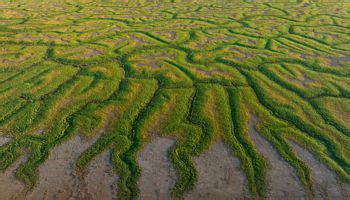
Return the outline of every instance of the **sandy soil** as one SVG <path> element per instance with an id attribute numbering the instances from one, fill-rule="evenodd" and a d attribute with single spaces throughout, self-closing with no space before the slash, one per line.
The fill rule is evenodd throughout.
<path id="1" fill-rule="evenodd" d="M 206 70 L 203 70 L 199 68 L 195 69 L 196 73 L 198 73 L 202 75 L 209 76 L 224 74 L 226 72 L 224 72 L 220 70 L 215 68 L 213 69 L 214 68 L 210 69 L 210 68 Z"/>
<path id="2" fill-rule="evenodd" d="M 25 161 L 26 156 L 19 160 L 5 172 L 0 174 L 0 189 L 1 199 L 91 199 L 115 199 L 117 195 L 117 184 L 118 178 L 111 164 L 110 152 L 106 151 L 93 160 L 88 168 L 84 177 L 78 176 L 75 170 L 75 162 L 83 151 L 96 140 L 86 141 L 77 136 L 54 149 L 49 158 L 39 169 L 39 179 L 38 184 L 33 191 L 26 193 L 25 186 L 19 181 L 15 179 L 14 174 L 19 165 Z M 224 143 L 220 141 L 213 144 L 207 152 L 198 157 L 192 158 L 199 173 L 198 182 L 192 191 L 185 195 L 185 200 L 204 199 L 250 199 L 246 177 L 241 169 L 241 163 L 239 159 L 231 155 Z M 168 157 L 168 150 L 176 141 L 169 138 L 153 137 L 138 156 L 137 160 L 142 170 L 139 182 L 140 194 L 140 199 L 170 199 L 171 189 L 176 181 L 176 173 Z M 267 199 L 309 199 L 292 167 L 282 159 L 272 145 L 259 134 L 254 126 L 258 120 L 254 115 L 249 122 L 249 134 L 259 152 L 270 161 L 267 171 L 267 180 L 268 186 Z M 307 162 L 312 171 L 313 184 L 315 188 L 315 194 L 314 199 L 350 199 L 350 185 L 340 182 L 335 174 L 324 165 L 315 159 L 313 155 L 295 143 L 290 142 L 292 146 L 300 157 Z M 0 146 L 11 139 L 4 137 L 0 137 Z"/>
<path id="3" fill-rule="evenodd" d="M 173 31 L 164 32 L 160 31 L 155 33 L 162 35 L 162 37 L 163 37 L 167 40 L 168 40 L 172 41 L 176 39 L 177 33 Z"/>
<path id="4" fill-rule="evenodd" d="M 93 160 L 88 169 L 88 172 L 84 180 L 85 180 L 88 192 L 92 197 L 92 199 L 116 199 L 117 195 L 117 189 L 118 177 L 111 163 L 111 152 L 107 151 Z"/>
<path id="5" fill-rule="evenodd" d="M 0 195 L 1 193 L 0 199 L 20 199 L 24 197 L 25 193 L 24 188 L 25 190 L 25 188 L 24 184 L 17 180 L 16 179 L 14 175 L 16 171 L 20 164 L 24 162 L 26 159 L 25 157 L 19 160 L 8 169 L 4 172 L 0 172 Z M 0 136 L 0 146 L 4 145 L 11 140 L 9 137 Z"/>
<path id="6" fill-rule="evenodd" d="M 196 167 L 199 173 L 199 177 L 198 182 L 195 186 L 194 190 L 185 196 L 185 199 L 190 200 L 200 199 L 202 200 L 221 199 L 219 200 L 230 199 L 245 199 L 249 198 L 249 191 L 246 178 L 241 168 L 241 163 L 239 159 L 231 155 L 224 143 L 220 141 L 213 144 L 208 151 L 200 156 L 193 159 Z"/>
<path id="7" fill-rule="evenodd" d="M 329 63 L 330 61 L 331 66 L 340 66 L 344 63 L 350 62 L 350 56 L 346 56 L 348 55 L 345 56 L 340 58 L 338 57 L 328 57 Z"/>
<path id="8" fill-rule="evenodd" d="M 170 54 L 160 53 L 162 54 L 144 55 L 141 56 L 137 59 L 140 59 L 140 62 L 136 64 L 139 67 L 150 67 L 156 69 L 161 68 L 163 64 L 162 63 L 163 60 L 166 59 L 174 59 L 175 57 L 175 55 L 174 54 Z"/>
<path id="9" fill-rule="evenodd" d="M 169 39 L 171 40 L 175 40 L 176 38 L 176 32 L 169 32 L 170 36 Z"/>
<path id="10" fill-rule="evenodd" d="M 294 83 L 296 83 L 304 87 L 305 87 L 309 86 L 307 85 L 314 82 L 316 81 L 310 78 L 310 77 L 303 73 L 301 73 L 301 78 L 291 78 L 287 79 Z"/>
<path id="11" fill-rule="evenodd" d="M 9 137 L 0 136 L 0 146 L 3 146 L 4 145 L 11 140 Z"/>
<path id="12" fill-rule="evenodd" d="M 254 40 L 248 39 L 248 44 L 255 45 L 256 43 Z"/>
<path id="13" fill-rule="evenodd" d="M 306 193 L 298 178 L 294 169 L 287 162 L 282 159 L 278 153 L 269 142 L 258 133 L 255 126 L 258 120 L 256 116 L 253 115 L 249 121 L 249 134 L 256 147 L 261 154 L 266 158 L 267 158 L 269 162 L 266 174 L 268 187 L 267 190 L 267 195 L 266 195 L 268 199 L 302 199 L 306 198 Z"/>
<path id="14" fill-rule="evenodd" d="M 15 176 L 16 169 L 24 162 L 26 161 L 26 157 L 23 157 L 16 162 L 9 168 L 4 172 L 0 172 L 0 199 L 8 200 L 17 199 L 24 199 L 25 197 L 25 185 L 21 182 L 16 179 Z"/>
<path id="15" fill-rule="evenodd" d="M 98 156 L 90 165 L 84 178 L 77 175 L 75 168 L 75 162 L 84 150 L 91 145 L 94 141 L 84 141 L 79 137 L 77 136 L 55 148 L 48 159 L 39 169 L 39 180 L 38 184 L 30 194 L 28 194 L 28 199 L 97 199 L 101 198 L 106 199 L 112 199 L 116 197 L 115 190 L 116 192 L 116 184 L 117 178 L 109 161 L 110 160 L 108 152 Z"/>
<path id="16" fill-rule="evenodd" d="M 85 52 L 81 54 L 79 54 L 79 57 L 85 58 L 89 58 L 95 56 L 104 54 L 103 53 L 103 52 L 98 50 L 94 48 L 88 48 L 85 50 L 89 51 L 85 53 Z"/>
<path id="17" fill-rule="evenodd" d="M 312 178 L 313 185 L 315 190 L 314 199 L 335 199 L 339 200 L 346 199 L 350 199 L 350 185 L 343 183 L 339 181 L 336 174 L 315 158 L 312 154 L 302 147 L 295 143 L 290 141 L 290 145 L 293 147 L 296 152 L 307 164 L 310 168 L 312 172 L 311 174 Z"/>
<path id="18" fill-rule="evenodd" d="M 140 199 L 170 199 L 171 193 L 171 189 L 174 185 L 176 181 L 176 171 L 172 166 L 168 157 L 168 150 L 175 142 L 174 140 L 167 138 L 163 138 L 157 137 L 152 139 L 145 147 L 138 156 L 137 160 L 142 171 L 141 176 L 139 181 L 140 195 Z"/>
<path id="19" fill-rule="evenodd" d="M 160 61 L 144 61 L 141 63 L 137 63 L 137 65 L 136 63 L 137 67 L 150 67 L 154 69 L 158 69 L 161 68 L 162 65 L 161 65 Z"/>
<path id="20" fill-rule="evenodd" d="M 148 45 L 152 44 L 150 42 L 145 40 L 141 37 L 134 35 L 130 35 L 129 37 L 131 41 L 136 41 L 135 47 L 136 46 L 141 46 Z"/>
<path id="21" fill-rule="evenodd" d="M 327 58 L 329 59 L 331 66 L 340 66 L 340 59 L 335 57 L 331 57 Z"/>
<path id="22" fill-rule="evenodd" d="M 315 81 L 313 80 L 306 75 L 307 74 L 302 73 L 302 80 L 300 80 L 300 83 L 304 86 L 308 86 L 306 85 Z"/>
<path id="23" fill-rule="evenodd" d="M 113 41 L 113 44 L 116 46 L 122 43 L 123 42 L 124 42 L 128 39 L 126 38 L 120 38 L 118 39 Z"/>

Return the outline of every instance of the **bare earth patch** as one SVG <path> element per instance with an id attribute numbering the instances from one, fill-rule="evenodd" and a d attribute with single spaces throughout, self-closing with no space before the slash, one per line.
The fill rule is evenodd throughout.
<path id="1" fill-rule="evenodd" d="M 174 185 L 176 180 L 176 171 L 172 166 L 168 157 L 168 150 L 175 142 L 173 139 L 156 137 L 152 139 L 145 147 L 138 156 L 137 160 L 142 170 L 141 175 L 139 182 L 140 194 L 140 199 L 170 199 L 171 195 L 171 189 Z"/>
<path id="2" fill-rule="evenodd" d="M 0 136 L 0 146 L 2 146 L 9 142 L 11 139 L 8 137 Z"/>
<path id="3" fill-rule="evenodd" d="M 118 177 L 112 165 L 111 160 L 111 152 L 107 151 L 100 155 L 91 162 L 84 180 L 86 183 L 87 189 L 89 194 L 91 195 L 92 199 L 116 199 L 117 195 L 117 187 Z"/>
<path id="4" fill-rule="evenodd" d="M 113 44 L 117 46 L 118 45 L 126 41 L 128 39 L 126 38 L 120 38 L 118 39 L 113 41 Z"/>
<path id="5" fill-rule="evenodd" d="M 311 171 L 312 180 L 315 191 L 314 198 L 317 199 L 335 199 L 339 200 L 346 199 L 350 199 L 350 185 L 342 182 L 338 179 L 336 174 L 315 158 L 310 152 L 303 148 L 299 145 L 289 140 L 290 145 L 293 147 L 296 152 L 307 164 L 310 167 Z"/>
<path id="6" fill-rule="evenodd" d="M 300 83 L 304 86 L 305 86 L 310 83 L 314 82 L 314 80 L 313 80 L 306 75 L 307 74 L 302 73 L 302 80 L 300 80 Z"/>
<path id="7" fill-rule="evenodd" d="M 22 158 L 16 162 L 4 172 L 0 172 L 0 199 L 10 200 L 15 199 L 25 199 L 26 189 L 25 185 L 20 181 L 15 178 L 16 169 L 28 158 L 24 157 Z"/>
<path id="8" fill-rule="evenodd" d="M 247 180 L 241 168 L 241 161 L 237 158 L 232 156 L 227 148 L 221 140 L 220 142 L 215 142 L 206 153 L 194 158 L 195 165 L 199 173 L 199 178 L 193 190 L 185 196 L 185 199 L 192 200 L 200 199 L 202 200 L 221 199 L 219 200 L 230 199 L 249 199 L 249 192 Z"/>
<path id="9" fill-rule="evenodd" d="M 52 152 L 49 158 L 39 169 L 39 180 L 38 184 L 30 194 L 28 195 L 29 199 L 96 199 L 100 198 L 107 199 L 112 199 L 116 196 L 114 190 L 116 190 L 115 184 L 117 180 L 116 175 L 113 174 L 113 169 L 109 163 L 108 152 L 97 157 L 90 165 L 84 179 L 77 174 L 75 166 L 75 163 L 83 151 L 87 149 L 94 141 L 83 141 L 78 135 L 70 140 L 55 148 Z"/>
<path id="10" fill-rule="evenodd" d="M 150 67 L 156 69 L 161 68 L 163 64 L 162 63 L 162 59 L 174 59 L 175 57 L 175 55 L 173 54 L 167 54 L 163 53 L 161 54 L 143 55 L 138 58 L 139 59 L 140 59 L 139 63 L 136 64 L 136 66 L 141 67 Z"/>
<path id="11" fill-rule="evenodd" d="M 256 43 L 254 40 L 248 39 L 248 44 L 255 45 Z"/>
<path id="12" fill-rule="evenodd" d="M 140 63 L 135 64 L 138 66 L 136 67 L 150 67 L 154 69 L 158 69 L 161 68 L 162 64 L 161 66 L 161 62 L 160 64 L 159 61 L 155 61 L 156 60 L 152 61 L 148 61 Z"/>
<path id="13" fill-rule="evenodd" d="M 130 37 L 131 41 L 136 41 L 135 47 L 136 46 L 150 45 L 151 43 L 147 41 L 146 41 L 142 38 L 138 36 L 132 35 L 128 36 Z"/>
<path id="14" fill-rule="evenodd" d="M 256 116 L 252 115 L 251 119 L 249 121 L 249 134 L 257 149 L 264 157 L 268 159 L 269 163 L 266 173 L 267 181 L 267 195 L 266 195 L 268 199 L 303 199 L 306 197 L 306 193 L 294 169 L 285 161 L 281 158 L 277 151 L 273 148 L 271 144 L 257 132 L 256 128 L 256 124 L 258 120 Z"/>
<path id="15" fill-rule="evenodd" d="M 197 73 L 201 75 L 210 76 L 216 75 L 220 75 L 220 74 L 224 73 L 224 72 L 218 69 L 212 68 L 213 69 L 203 70 L 199 68 L 197 68 L 195 69 L 196 73 Z"/>
<path id="16" fill-rule="evenodd" d="M 340 58 L 338 57 L 328 57 L 329 61 L 332 67 L 333 66 L 340 66 L 345 63 L 350 62 L 350 56 L 345 56 Z"/>
<path id="17" fill-rule="evenodd" d="M 21 182 L 15 178 L 15 173 L 20 164 L 24 162 L 26 158 L 22 158 L 14 164 L 8 169 L 4 172 L 0 172 L 0 189 L 1 199 L 17 199 L 24 198 L 25 192 L 25 185 Z M 0 136 L 0 146 L 2 146 L 9 142 L 11 139 L 8 137 Z"/>
<path id="18" fill-rule="evenodd" d="M 287 79 L 290 80 L 290 81 L 298 84 L 304 87 L 305 87 L 309 86 L 307 85 L 316 81 L 312 79 L 304 73 L 301 73 L 301 78 L 291 78 Z"/>
<path id="19" fill-rule="evenodd" d="M 95 56 L 104 54 L 103 53 L 103 52 L 98 50 L 94 48 L 87 48 L 88 52 L 84 53 L 79 55 L 79 57 L 85 58 L 89 58 Z"/>

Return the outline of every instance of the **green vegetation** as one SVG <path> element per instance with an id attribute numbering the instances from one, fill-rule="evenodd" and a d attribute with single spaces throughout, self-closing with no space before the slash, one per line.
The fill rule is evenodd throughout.
<path id="1" fill-rule="evenodd" d="M 345 181 L 350 181 L 350 3 L 324 3 L 320 1 L 303 1 L 271 3 L 263 0 L 259 3 L 200 1 L 193 3 L 185 1 L 173 1 L 158 3 L 128 1 L 116 2 L 72 2 L 36 1 L 0 2 L 0 137 L 11 137 L 10 141 L 0 147 L 0 170 L 5 171 L 23 156 L 27 158 L 16 171 L 17 178 L 25 183 L 30 191 L 38 181 L 38 167 L 45 162 L 54 148 L 78 134 L 87 139 L 96 138 L 96 142 L 84 151 L 76 162 L 77 170 L 82 177 L 91 160 L 105 151 L 112 150 L 112 162 L 118 177 L 118 199 L 137 199 L 139 195 L 138 182 L 142 172 L 135 158 L 153 135 L 175 138 L 176 144 L 169 150 L 169 157 L 177 172 L 177 181 L 172 191 L 173 198 L 179 199 L 194 187 L 198 178 L 198 174 L 192 159 L 206 152 L 214 141 L 223 140 L 230 152 L 241 160 L 241 167 L 247 178 L 252 198 L 263 198 L 266 193 L 266 171 L 269 161 L 259 153 L 248 133 L 253 126 L 295 170 L 302 184 L 311 194 L 313 190 L 310 170 L 306 163 L 300 159 L 288 142 L 292 141 L 304 146 Z"/>

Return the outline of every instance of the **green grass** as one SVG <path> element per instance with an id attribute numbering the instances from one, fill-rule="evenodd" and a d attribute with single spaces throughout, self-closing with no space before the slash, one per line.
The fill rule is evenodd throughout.
<path id="1" fill-rule="evenodd" d="M 110 2 L 66 1 L 57 6 L 52 2 L 32 0 L 28 1 L 4 1 L 0 3 L 0 136 L 11 137 L 10 141 L 0 147 L 0 170 L 5 171 L 21 158 L 27 158 L 16 170 L 16 177 L 27 185 L 28 190 L 33 189 L 38 181 L 38 169 L 49 157 L 54 148 L 78 135 L 95 142 L 84 151 L 76 162 L 76 169 L 80 176 L 85 176 L 86 169 L 94 158 L 106 151 L 112 151 L 112 163 L 119 178 L 117 192 L 119 199 L 136 199 L 140 197 L 138 183 L 142 171 L 137 162 L 137 156 L 153 135 L 173 138 L 177 142 L 170 148 L 168 156 L 177 172 L 177 180 L 172 192 L 173 199 L 181 199 L 196 186 L 199 174 L 192 159 L 205 153 L 215 141 L 222 140 L 232 155 L 240 159 L 242 169 L 246 176 L 251 197 L 258 199 L 266 197 L 268 184 L 266 178 L 269 160 L 262 156 L 249 135 L 253 124 L 259 133 L 295 171 L 306 190 L 312 193 L 314 189 L 310 168 L 298 155 L 290 145 L 289 140 L 302 145 L 319 160 L 335 172 L 345 181 L 350 181 L 350 117 L 349 4 L 307 0 L 291 2 L 262 1 L 258 3 L 243 1 L 219 3 L 214 1 L 165 1 L 161 3 L 129 2 Z"/>

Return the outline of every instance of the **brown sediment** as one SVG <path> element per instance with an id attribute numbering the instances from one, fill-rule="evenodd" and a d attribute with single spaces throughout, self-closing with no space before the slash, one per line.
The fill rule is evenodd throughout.
<path id="1" fill-rule="evenodd" d="M 33 57 L 30 57 L 34 55 L 32 53 L 28 55 L 24 55 L 20 58 L 22 59 L 14 58 L 16 57 L 8 58 L 0 58 L 0 63 L 3 64 L 14 65 L 18 65 L 31 59 Z"/>
<path id="2" fill-rule="evenodd" d="M 114 45 L 118 45 L 127 40 L 127 38 L 119 38 L 118 40 L 114 40 L 113 43 Z"/>
<path id="3" fill-rule="evenodd" d="M 315 81 L 313 80 L 306 75 L 307 74 L 302 73 L 301 76 L 302 74 L 302 80 L 300 80 L 300 83 L 304 86 L 305 86 L 309 83 L 311 83 Z"/>
<path id="4" fill-rule="evenodd" d="M 39 167 L 39 180 L 37 185 L 28 196 L 29 199 L 67 199 L 71 198 L 76 199 L 99 199 L 97 198 L 110 199 L 116 197 L 116 192 L 117 188 L 116 185 L 117 177 L 115 174 L 107 152 L 100 155 L 91 162 L 84 177 L 79 176 L 76 171 L 75 163 L 79 157 L 95 140 L 83 141 L 78 135 L 72 139 L 55 148 L 49 157 L 42 166 Z"/>
<path id="5" fill-rule="evenodd" d="M 220 70 L 215 68 L 213 69 L 203 70 L 198 68 L 194 70 L 197 72 L 195 73 L 198 73 L 202 75 L 211 76 L 224 73 L 224 72 Z"/>
<path id="6" fill-rule="evenodd" d="M 79 157 L 84 150 L 88 148 L 91 144 L 91 142 L 86 142 L 82 141 L 80 137 L 76 137 L 72 139 L 55 148 L 51 153 L 51 154 L 44 164 L 39 167 L 39 180 L 37 185 L 34 189 L 28 196 L 29 198 L 34 199 L 52 199 L 87 198 L 89 197 L 87 193 L 81 191 L 85 188 L 79 184 L 80 182 L 79 178 L 76 173 L 75 166 L 75 162 Z"/>
<path id="7" fill-rule="evenodd" d="M 161 60 L 162 59 L 174 59 L 175 57 L 175 55 L 171 54 L 167 54 L 163 53 L 161 54 L 143 55 L 137 58 L 140 59 L 139 63 L 136 64 L 137 67 L 149 67 L 157 69 L 162 67 Z"/>
<path id="8" fill-rule="evenodd" d="M 1 136 L 0 137 L 0 146 L 2 146 L 9 142 L 11 139 L 12 138 Z"/>
<path id="9" fill-rule="evenodd" d="M 336 57 L 331 57 L 327 58 L 329 59 L 331 66 L 340 66 L 340 59 Z"/>
<path id="10" fill-rule="evenodd" d="M 103 51 L 92 47 L 87 47 L 88 46 L 84 47 L 72 48 L 68 48 L 64 49 L 60 54 L 59 52 L 59 56 L 62 55 L 73 54 L 68 57 L 72 58 L 77 58 L 75 59 L 84 58 L 89 58 L 94 56 L 101 55 L 104 53 Z"/>
<path id="11" fill-rule="evenodd" d="M 112 165 L 111 158 L 111 152 L 107 151 L 97 157 L 93 160 L 91 162 L 88 168 L 86 176 L 84 177 L 84 181 L 86 184 L 87 192 L 91 195 L 92 199 L 117 199 L 117 189 L 118 177 Z"/>
<path id="12" fill-rule="evenodd" d="M 296 152 L 300 158 L 304 160 L 311 170 L 311 174 L 313 186 L 315 191 L 314 199 L 335 199 L 339 200 L 344 199 L 350 199 L 350 184 L 342 183 L 337 176 L 335 172 L 332 171 L 328 168 L 322 163 L 318 160 L 307 150 L 298 144 L 291 141 L 289 141 L 290 144 Z"/>
<path id="13" fill-rule="evenodd" d="M 331 66 L 335 66 L 335 67 L 343 65 L 342 63 L 349 62 L 350 62 L 350 56 L 347 56 L 347 55 L 343 57 L 328 57 L 328 59 L 330 63 Z"/>
<path id="14" fill-rule="evenodd" d="M 148 45 L 152 44 L 150 42 L 146 41 L 142 38 L 134 35 L 133 35 L 128 36 L 130 37 L 131 41 L 136 41 L 136 46 Z"/>
<path id="15" fill-rule="evenodd" d="M 267 199 L 302 199 L 306 198 L 306 192 L 301 183 L 294 169 L 285 161 L 282 158 L 269 142 L 257 131 L 256 126 L 258 122 L 258 117 L 252 114 L 249 123 L 249 135 L 258 151 L 268 160 L 268 165 L 266 173 L 267 185 L 267 193 L 266 195 Z"/>
<path id="16" fill-rule="evenodd" d="M 159 62 L 155 61 L 150 61 L 142 63 L 137 63 L 136 66 L 139 67 L 150 67 L 156 69 L 162 68 L 160 67 L 162 66 Z"/>
<path id="17" fill-rule="evenodd" d="M 35 132 L 40 135 L 46 134 L 45 133 L 47 128 L 45 127 L 46 128 L 41 128 Z"/>
<path id="18" fill-rule="evenodd" d="M 176 32 L 169 32 L 170 36 L 169 39 L 171 40 L 175 40 L 176 38 Z"/>
<path id="19" fill-rule="evenodd" d="M 248 44 L 252 44 L 253 45 L 257 43 L 253 40 L 249 39 L 248 38 L 248 42 L 247 40 Z"/>
<path id="20" fill-rule="evenodd" d="M 198 171 L 199 175 L 198 181 L 192 191 L 185 195 L 185 199 L 191 200 L 200 199 L 246 199 L 250 199 L 247 179 L 243 172 L 241 168 L 241 161 L 237 158 L 231 155 L 229 151 L 225 145 L 221 140 L 217 142 L 213 143 L 209 150 L 205 153 L 197 157 L 193 158 L 196 167 Z"/>
<path id="21" fill-rule="evenodd" d="M 171 195 L 171 189 L 174 185 L 176 181 L 176 172 L 172 165 L 168 156 L 168 150 L 175 142 L 173 139 L 160 137 L 156 137 L 151 139 L 150 141 L 141 152 L 137 157 L 137 161 L 141 168 L 141 176 L 139 181 L 140 195 L 140 199 L 170 199 Z"/>
<path id="22" fill-rule="evenodd" d="M 41 39 L 37 36 L 36 36 L 29 34 L 24 34 L 24 36 L 23 34 L 21 38 L 25 40 L 36 41 L 34 40 L 38 40 Z"/>
<path id="23" fill-rule="evenodd" d="M 79 54 L 79 56 L 85 58 L 89 58 L 95 56 L 104 54 L 103 53 L 103 52 L 98 50 L 94 48 L 87 48 L 89 49 L 86 49 L 90 51 L 82 54 Z"/>
<path id="24" fill-rule="evenodd" d="M 288 78 L 289 81 L 299 84 L 305 87 L 306 86 L 310 83 L 312 83 L 316 81 L 308 77 L 305 73 L 301 73 L 301 78 Z"/>
<path id="25" fill-rule="evenodd" d="M 8 200 L 17 199 L 25 199 L 26 195 L 26 186 L 20 181 L 16 179 L 15 174 L 18 167 L 28 159 L 25 157 L 23 157 L 17 161 L 12 165 L 4 172 L 0 172 L 0 199 L 10 199 Z"/>

